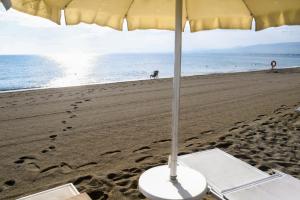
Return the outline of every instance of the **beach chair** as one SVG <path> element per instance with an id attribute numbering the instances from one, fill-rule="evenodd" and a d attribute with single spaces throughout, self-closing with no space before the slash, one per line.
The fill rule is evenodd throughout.
<path id="1" fill-rule="evenodd" d="M 153 72 L 154 73 L 150 75 L 150 79 L 153 78 L 158 78 L 159 71 L 157 70 Z"/>
<path id="2" fill-rule="evenodd" d="M 299 106 L 296 110 L 297 113 L 300 114 L 300 108 Z"/>
<path id="3" fill-rule="evenodd" d="M 18 200 L 91 200 L 88 195 L 84 193 L 82 194 L 81 195 L 72 183 L 70 183 L 55 188 L 44 191 L 31 195 L 17 199 Z"/>
<path id="4" fill-rule="evenodd" d="M 224 192 L 225 199 L 232 200 L 271 200 L 296 200 L 300 199 L 300 181 L 297 179 L 291 176 L 278 171 L 276 173 L 268 178 L 258 181 L 254 183 L 250 183 L 246 185 Z"/>
<path id="5" fill-rule="evenodd" d="M 210 192 L 218 198 L 222 200 L 296 200 L 300 199 L 300 180 L 297 179 L 291 176 L 278 171 L 271 175 L 260 170 L 218 149 L 213 149 L 181 156 L 179 158 L 179 164 L 185 166 L 189 167 L 203 174 L 206 178 Z"/>

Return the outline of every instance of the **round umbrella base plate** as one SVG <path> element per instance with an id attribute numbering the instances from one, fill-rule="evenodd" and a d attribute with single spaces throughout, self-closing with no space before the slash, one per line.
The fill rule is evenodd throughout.
<path id="1" fill-rule="evenodd" d="M 190 168 L 181 166 L 177 166 L 177 181 L 170 181 L 170 169 L 167 165 L 163 165 L 149 169 L 142 174 L 139 180 L 139 189 L 141 193 L 149 199 L 154 200 L 198 200 L 202 198 L 206 194 L 207 186 L 206 180 L 204 176 L 198 172 Z"/>

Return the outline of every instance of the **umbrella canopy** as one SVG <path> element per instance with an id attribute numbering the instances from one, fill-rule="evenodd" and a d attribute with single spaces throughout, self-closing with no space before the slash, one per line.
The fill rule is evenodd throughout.
<path id="1" fill-rule="evenodd" d="M 92 24 L 94 23 L 102 26 L 106 26 L 122 31 L 124 19 L 127 21 L 128 30 L 143 29 L 158 29 L 175 30 L 175 17 L 174 13 L 175 7 L 175 0 L 11 0 L 12 6 L 19 11 L 49 19 L 59 24 L 61 20 L 61 11 L 64 10 L 67 25 L 74 25 L 82 22 Z M 274 27 L 284 25 L 295 25 L 300 24 L 300 0 L 183 0 L 183 5 L 182 26 L 184 27 L 187 21 L 190 25 L 191 32 L 212 29 L 251 29 L 253 18 L 256 22 L 256 30 L 261 30 L 270 27 Z M 2 0 L 3 2 L 8 0 Z"/>

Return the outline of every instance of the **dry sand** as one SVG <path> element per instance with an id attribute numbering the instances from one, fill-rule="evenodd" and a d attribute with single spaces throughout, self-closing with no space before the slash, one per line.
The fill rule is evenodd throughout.
<path id="1" fill-rule="evenodd" d="M 140 174 L 148 168 L 166 163 L 170 149 L 171 115 L 171 91 L 172 83 L 170 79 L 153 80 L 97 85 L 7 93 L 0 94 L 0 199 L 12 199 L 71 182 L 82 192 L 86 192 L 94 199 L 142 199 L 143 197 L 137 190 L 137 181 Z M 263 72 L 238 73 L 221 75 L 196 76 L 183 78 L 182 86 L 180 150 L 181 154 L 217 147 L 265 171 L 274 168 L 300 178 L 300 116 L 293 111 L 300 105 L 300 68 L 281 70 L 277 73 Z"/>

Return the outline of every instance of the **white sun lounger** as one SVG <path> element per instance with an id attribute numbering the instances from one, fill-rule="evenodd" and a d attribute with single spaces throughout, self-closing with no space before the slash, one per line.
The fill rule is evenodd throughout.
<path id="1" fill-rule="evenodd" d="M 273 175 L 269 178 L 250 184 L 245 185 L 238 188 L 233 189 L 224 193 L 225 199 L 234 200 L 291 200 L 296 200 L 300 199 L 300 181 L 292 176 L 279 172 L 277 174 Z"/>
<path id="2" fill-rule="evenodd" d="M 225 200 L 281 200 L 285 199 L 292 200 L 296 200 L 300 199 L 300 181 L 297 179 L 280 172 L 276 172 L 275 174 L 271 175 L 261 171 L 254 167 L 218 149 L 209 150 L 185 155 L 179 157 L 179 163 L 182 165 L 187 166 L 201 173 L 206 177 L 210 191 L 220 199 Z M 283 196 L 286 198 L 279 198 Z M 289 198 L 285 197 L 289 196 Z"/>
<path id="3" fill-rule="evenodd" d="M 297 113 L 300 113 L 300 108 L 299 106 L 296 110 Z"/>
<path id="4" fill-rule="evenodd" d="M 65 200 L 76 196 L 80 194 L 71 182 L 68 184 L 64 185 L 51 189 L 41 192 L 28 196 L 18 199 L 16 200 Z"/>

